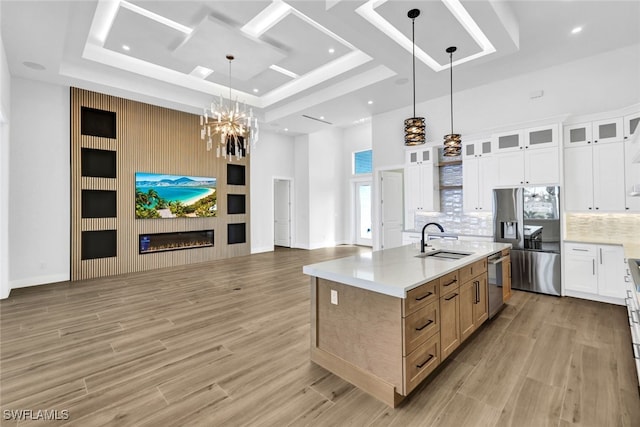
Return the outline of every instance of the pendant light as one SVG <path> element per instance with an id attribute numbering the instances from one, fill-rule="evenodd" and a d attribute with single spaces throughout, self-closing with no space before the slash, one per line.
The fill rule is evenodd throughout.
<path id="1" fill-rule="evenodd" d="M 449 157 L 460 156 L 462 151 L 461 146 L 461 134 L 455 134 L 453 130 L 453 82 L 452 84 L 453 76 L 453 72 L 452 59 L 453 53 L 458 49 L 454 46 L 446 48 L 446 52 L 450 55 L 450 102 L 451 108 L 450 112 L 451 122 L 451 130 L 450 134 L 444 136 L 444 150 L 443 155 Z"/>
<path id="2" fill-rule="evenodd" d="M 405 144 L 407 146 L 413 146 L 423 144 L 425 143 L 425 117 L 416 117 L 415 108 L 415 30 L 415 20 L 420 14 L 420 9 L 413 9 L 408 12 L 407 16 L 412 20 L 412 40 L 413 48 L 412 52 L 413 62 L 413 117 L 404 120 Z"/>

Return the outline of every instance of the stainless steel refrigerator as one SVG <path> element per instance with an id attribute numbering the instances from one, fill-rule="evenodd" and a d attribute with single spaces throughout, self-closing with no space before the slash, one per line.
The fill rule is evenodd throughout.
<path id="1" fill-rule="evenodd" d="M 496 242 L 511 243 L 513 247 L 511 253 L 512 288 L 517 289 L 554 295 L 560 295 L 561 284 L 560 255 L 560 215 L 559 186 L 532 186 L 494 190 L 494 238 Z"/>

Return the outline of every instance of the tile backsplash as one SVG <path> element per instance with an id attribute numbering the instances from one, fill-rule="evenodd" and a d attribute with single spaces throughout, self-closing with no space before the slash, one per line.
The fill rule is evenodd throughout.
<path id="1" fill-rule="evenodd" d="M 565 240 L 571 240 L 609 243 L 640 243 L 640 214 L 590 214 L 568 213 L 565 216 Z"/>

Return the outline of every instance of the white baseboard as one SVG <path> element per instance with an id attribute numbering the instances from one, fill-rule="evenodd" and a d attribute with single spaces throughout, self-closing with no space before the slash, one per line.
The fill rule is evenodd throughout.
<path id="1" fill-rule="evenodd" d="M 69 281 L 71 277 L 67 274 L 58 274 L 54 275 L 40 276 L 14 280 L 9 282 L 10 289 L 14 289 L 32 286 L 35 286 L 60 282 Z"/>
<path id="2" fill-rule="evenodd" d="M 274 250 L 274 246 L 263 246 L 265 247 L 252 248 L 251 250 L 251 254 L 254 254 L 268 252 L 273 252 Z"/>
<path id="3" fill-rule="evenodd" d="M 601 302 L 625 306 L 626 304 L 624 298 L 619 298 L 604 296 L 582 292 L 570 290 L 565 289 L 564 297 L 566 296 L 584 299 Z"/>

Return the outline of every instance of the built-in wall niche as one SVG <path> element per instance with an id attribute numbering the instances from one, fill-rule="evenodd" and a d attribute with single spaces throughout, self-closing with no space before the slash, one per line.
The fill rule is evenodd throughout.
<path id="1" fill-rule="evenodd" d="M 228 231 L 227 235 L 228 239 L 228 244 L 246 243 L 246 223 L 234 223 L 232 224 L 228 224 Z"/>
<path id="2" fill-rule="evenodd" d="M 117 215 L 117 202 L 116 191 L 102 190 L 82 190 L 81 211 L 82 218 L 115 218 Z"/>
<path id="3" fill-rule="evenodd" d="M 85 135 L 116 139 L 116 113 L 114 112 L 97 109 L 86 107 L 81 107 L 81 134 Z"/>
<path id="4" fill-rule="evenodd" d="M 102 230 L 100 231 L 82 231 L 81 242 L 81 259 L 86 260 L 102 258 L 115 257 L 117 256 L 117 230 Z"/>
<path id="5" fill-rule="evenodd" d="M 227 194 L 227 214 L 246 214 L 246 196 L 243 194 Z"/>
<path id="6" fill-rule="evenodd" d="M 199 231 L 173 232 L 162 233 L 144 234 L 139 235 L 139 253 L 144 254 L 171 251 L 215 246 L 214 245 L 214 230 L 201 230 Z"/>
<path id="7" fill-rule="evenodd" d="M 91 177 L 116 178 L 116 172 L 117 168 L 115 151 L 87 148 L 82 147 L 81 150 L 81 176 Z"/>
<path id="8" fill-rule="evenodd" d="M 230 185 L 242 185 L 242 186 L 246 185 L 245 170 L 245 166 L 241 165 L 231 164 L 227 164 L 227 184 Z"/>

